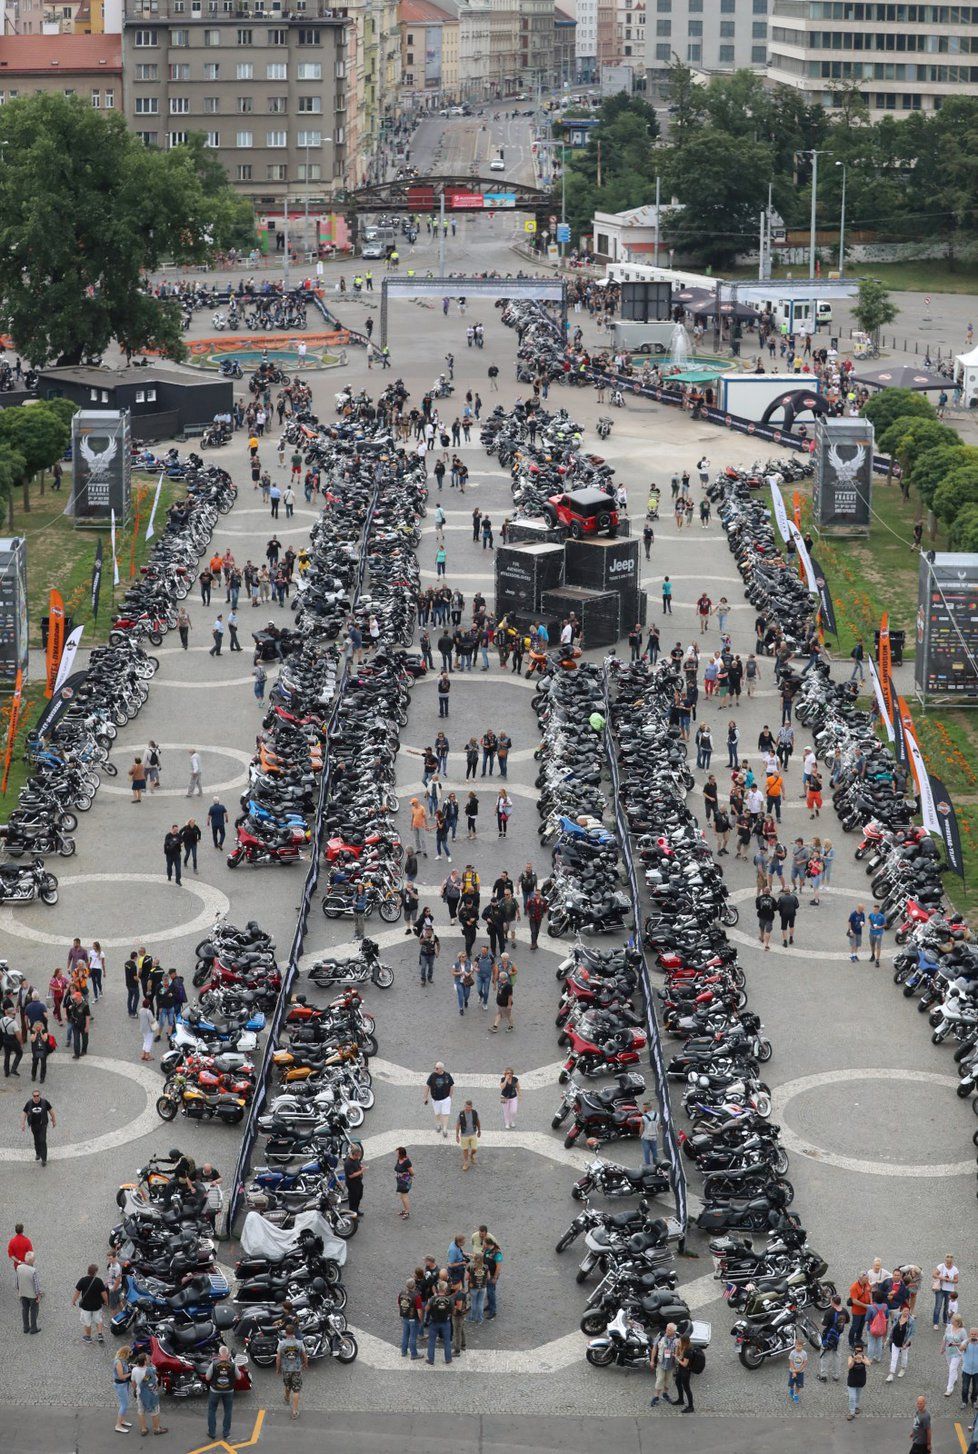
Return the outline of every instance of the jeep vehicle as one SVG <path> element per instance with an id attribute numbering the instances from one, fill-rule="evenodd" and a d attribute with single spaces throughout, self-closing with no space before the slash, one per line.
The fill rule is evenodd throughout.
<path id="1" fill-rule="evenodd" d="M 619 519 L 614 500 L 603 491 L 595 488 L 587 488 L 550 496 L 544 509 L 544 514 L 551 526 L 563 526 L 571 538 L 580 539 L 584 536 L 605 533 L 612 537 L 617 534 Z"/>

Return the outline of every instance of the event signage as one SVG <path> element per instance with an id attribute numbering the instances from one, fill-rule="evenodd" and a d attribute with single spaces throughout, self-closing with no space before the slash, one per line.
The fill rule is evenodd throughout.
<path id="1" fill-rule="evenodd" d="M 918 587 L 918 639 L 915 660 L 915 683 L 922 696 L 952 696 L 959 699 L 978 699 L 978 554 L 927 552 L 920 555 Z"/>
<path id="2" fill-rule="evenodd" d="M 874 448 L 874 433 L 871 421 L 860 418 L 840 418 L 820 416 L 816 426 L 817 449 L 814 500 L 814 520 L 820 529 L 840 533 L 867 534 L 869 529 Z"/>
<path id="3" fill-rule="evenodd" d="M 26 682 L 28 674 L 28 646 L 27 541 L 22 537 L 0 538 L 0 688 L 11 688 L 20 671 Z"/>
<path id="4" fill-rule="evenodd" d="M 131 479 L 129 411 L 82 411 L 72 417 L 73 490 L 68 512 L 80 523 L 101 525 L 109 522 L 113 511 L 118 521 L 128 519 Z"/>

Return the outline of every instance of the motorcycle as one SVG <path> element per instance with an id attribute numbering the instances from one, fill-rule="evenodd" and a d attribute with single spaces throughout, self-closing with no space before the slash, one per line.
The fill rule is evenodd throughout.
<path id="1" fill-rule="evenodd" d="M 43 860 L 36 856 L 28 865 L 0 865 L 0 903 L 27 903 L 39 898 L 43 903 L 52 906 L 59 902 L 58 877 L 46 871 Z"/>

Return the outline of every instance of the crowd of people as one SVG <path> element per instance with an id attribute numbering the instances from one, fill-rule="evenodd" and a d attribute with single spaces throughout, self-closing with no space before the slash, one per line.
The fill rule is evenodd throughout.
<path id="1" fill-rule="evenodd" d="M 485 1225 L 480 1225 L 467 1240 L 462 1233 L 453 1237 L 443 1266 L 433 1255 L 426 1256 L 397 1294 L 396 1304 L 401 1323 L 401 1356 L 434 1364 L 438 1346 L 441 1342 L 445 1364 L 466 1353 L 468 1332 L 498 1315 L 498 1288 L 504 1259 L 501 1246 Z"/>

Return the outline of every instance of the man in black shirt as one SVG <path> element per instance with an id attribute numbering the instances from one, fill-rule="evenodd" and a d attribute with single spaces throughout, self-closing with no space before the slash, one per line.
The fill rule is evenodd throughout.
<path id="1" fill-rule="evenodd" d="M 711 817 L 717 811 L 719 793 L 717 781 L 714 774 L 710 774 L 703 788 L 703 792 L 706 822 L 708 823 Z"/>
<path id="2" fill-rule="evenodd" d="M 453 1077 L 446 1071 L 443 1063 L 439 1061 L 435 1065 L 433 1072 L 427 1077 L 424 1105 L 431 1101 L 437 1128 L 446 1139 L 448 1121 L 451 1114 L 451 1094 L 454 1083 Z"/>
<path id="3" fill-rule="evenodd" d="M 175 874 L 176 884 L 181 885 L 181 865 L 182 837 L 180 827 L 174 823 L 164 838 L 164 851 L 166 867 L 167 880 L 171 882 Z"/>
<path id="4" fill-rule="evenodd" d="M 56 1117 L 52 1106 L 42 1095 L 40 1090 L 34 1090 L 30 1099 L 23 1107 L 21 1132 L 29 1126 L 35 1144 L 35 1160 L 40 1161 L 43 1167 L 47 1165 L 47 1129 L 49 1121 L 52 1127 L 56 1127 Z"/>
<path id="5" fill-rule="evenodd" d="M 72 1306 L 79 1306 L 83 1331 L 82 1341 L 91 1343 L 93 1326 L 96 1334 L 96 1341 L 100 1344 L 104 1344 L 104 1333 L 103 1310 L 108 1300 L 107 1287 L 98 1274 L 99 1269 L 97 1264 L 89 1264 L 86 1275 L 76 1283 L 72 1299 Z"/>
<path id="6" fill-rule="evenodd" d="M 127 1012 L 130 1018 L 136 1018 L 138 1013 L 139 995 L 139 977 L 135 952 L 132 952 L 124 965 L 124 978 L 127 995 Z"/>

